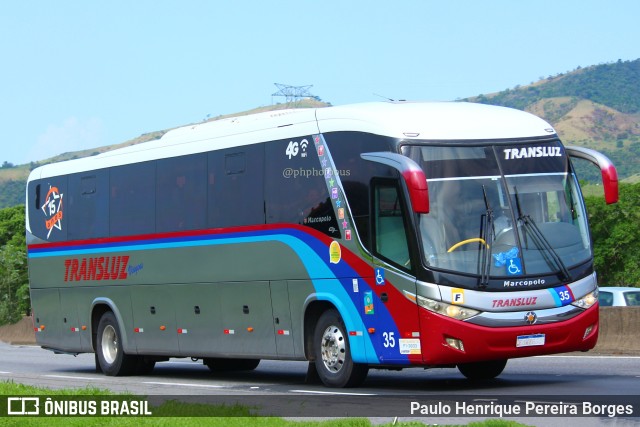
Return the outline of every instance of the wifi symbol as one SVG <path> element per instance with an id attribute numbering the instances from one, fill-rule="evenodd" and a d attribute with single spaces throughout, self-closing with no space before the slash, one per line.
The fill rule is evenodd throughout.
<path id="1" fill-rule="evenodd" d="M 301 150 L 302 152 L 306 152 L 306 149 L 308 145 L 308 141 L 305 139 L 303 139 L 300 144 L 301 146 Z"/>

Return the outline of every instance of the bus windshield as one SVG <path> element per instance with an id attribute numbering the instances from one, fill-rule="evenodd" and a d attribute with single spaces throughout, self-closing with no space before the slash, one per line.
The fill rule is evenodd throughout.
<path id="1" fill-rule="evenodd" d="M 402 151 L 424 168 L 429 188 L 430 212 L 419 216 L 419 229 L 426 263 L 430 268 L 481 276 L 481 284 L 491 278 L 519 280 L 527 276 L 558 275 L 559 280 L 571 280 L 570 268 L 588 261 L 592 256 L 585 212 L 576 179 L 564 150 L 559 141 L 547 141 L 506 145 L 462 146 L 458 145 L 436 146 L 405 146 Z"/>

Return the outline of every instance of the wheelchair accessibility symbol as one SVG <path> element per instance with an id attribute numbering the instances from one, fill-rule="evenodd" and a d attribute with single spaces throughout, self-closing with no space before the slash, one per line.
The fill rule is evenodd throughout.
<path id="1" fill-rule="evenodd" d="M 384 269 L 382 268 L 376 268 L 375 271 L 375 277 L 376 285 L 384 285 L 385 283 L 384 273 Z"/>
<path id="2" fill-rule="evenodd" d="M 507 266 L 507 274 L 513 276 L 522 274 L 522 269 L 521 260 L 518 258 L 511 258 L 513 259 L 509 259 L 509 263 Z"/>

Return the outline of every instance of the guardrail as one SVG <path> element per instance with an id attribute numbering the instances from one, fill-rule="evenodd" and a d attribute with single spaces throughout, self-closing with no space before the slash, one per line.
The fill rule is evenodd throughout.
<path id="1" fill-rule="evenodd" d="M 598 342 L 593 352 L 605 354 L 633 354 L 640 355 L 640 307 L 600 307 L 600 328 Z"/>

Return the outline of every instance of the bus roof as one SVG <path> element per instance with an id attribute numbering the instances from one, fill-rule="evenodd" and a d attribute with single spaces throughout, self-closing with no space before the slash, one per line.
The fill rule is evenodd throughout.
<path id="1" fill-rule="evenodd" d="M 359 131 L 402 139 L 437 140 L 482 140 L 523 138 L 554 135 L 555 131 L 547 122 L 529 113 L 509 108 L 462 102 L 375 102 L 314 109 L 299 109 L 279 110 L 189 125 L 169 131 L 160 139 L 134 145 L 85 158 L 45 165 L 34 170 L 28 180 L 104 168 L 119 165 L 240 146 L 263 142 L 337 131 Z"/>

